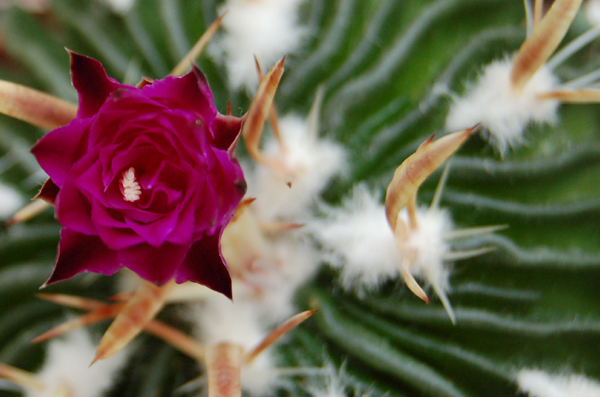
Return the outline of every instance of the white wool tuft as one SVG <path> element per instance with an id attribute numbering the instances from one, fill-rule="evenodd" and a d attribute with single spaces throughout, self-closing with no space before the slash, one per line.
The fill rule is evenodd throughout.
<path id="1" fill-rule="evenodd" d="M 0 183 L 0 219 L 7 219 L 20 209 L 24 204 L 24 200 L 21 194 L 16 190 L 12 188 L 7 185 Z"/>
<path id="2" fill-rule="evenodd" d="M 277 323 L 295 313 L 293 301 L 297 288 L 308 280 L 315 272 L 319 264 L 315 245 L 305 234 L 303 228 L 268 234 L 261 229 L 260 220 L 255 216 L 254 203 L 226 228 L 222 240 L 222 250 L 236 284 L 233 289 L 235 302 L 248 302 L 254 306 L 257 315 L 268 324 Z"/>
<path id="3" fill-rule="evenodd" d="M 411 266 L 411 274 L 422 277 L 433 286 L 437 293 L 448 290 L 448 279 L 449 273 L 442 258 L 450 251 L 450 246 L 443 238 L 444 234 L 452 230 L 452 224 L 449 213 L 445 210 L 439 209 L 430 209 L 418 208 L 417 213 L 418 229 L 411 231 L 406 246 L 407 250 L 415 250 L 418 254 L 416 258 L 416 262 Z M 407 213 L 404 209 L 401 215 L 408 223 Z"/>
<path id="4" fill-rule="evenodd" d="M 318 268 L 319 262 L 317 252 L 312 242 L 292 232 L 287 232 L 290 235 L 272 242 L 273 256 L 278 260 L 274 263 L 256 263 L 257 268 L 254 276 L 248 275 L 249 281 L 261 287 L 261 292 L 250 295 L 246 295 L 240 298 L 252 303 L 255 307 L 260 318 L 267 324 L 278 324 L 297 312 L 294 301 L 298 288 L 309 280 L 314 274 Z M 236 296 L 234 291 L 234 301 Z"/>
<path id="5" fill-rule="evenodd" d="M 230 342 L 242 345 L 246 348 L 250 348 L 265 335 L 265 330 L 259 320 L 259 317 L 254 306 L 243 300 L 236 300 L 235 303 L 221 295 L 213 294 L 207 299 L 203 303 L 190 305 L 191 315 L 191 319 L 198 325 L 197 331 L 199 339 L 204 345 L 208 345 L 223 342 Z"/>
<path id="6" fill-rule="evenodd" d="M 402 258 L 385 215 L 385 210 L 378 197 L 372 195 L 364 185 L 358 185 L 354 190 L 351 198 L 344 201 L 342 208 L 326 208 L 327 219 L 316 221 L 310 225 L 310 230 L 318 239 L 327 253 L 324 259 L 333 266 L 341 269 L 341 282 L 345 289 L 357 289 L 359 293 L 364 289 L 368 291 L 376 289 L 387 280 L 399 276 L 398 271 Z"/>
<path id="7" fill-rule="evenodd" d="M 596 380 L 590 379 L 583 376 L 574 374 L 552 375 L 546 372 L 539 370 L 535 370 L 523 369 L 517 375 L 517 380 L 520 390 L 526 393 L 531 397 L 596 397 L 600 396 L 600 383 Z"/>
<path id="8" fill-rule="evenodd" d="M 106 3 L 116 12 L 120 14 L 124 14 L 128 12 L 135 4 L 136 0 L 105 0 Z"/>
<path id="9" fill-rule="evenodd" d="M 243 391 L 247 392 L 249 395 L 258 397 L 272 395 L 279 385 L 275 368 L 272 357 L 267 352 L 263 352 L 249 365 L 243 365 L 241 369 L 241 383 Z"/>
<path id="10" fill-rule="evenodd" d="M 584 7 L 584 13 L 586 18 L 591 25 L 596 26 L 600 26 L 600 0 L 589 0 Z"/>
<path id="11" fill-rule="evenodd" d="M 366 397 L 371 394 L 367 391 L 360 390 L 356 385 L 353 385 L 353 379 L 345 374 L 344 365 L 342 367 L 338 372 L 330 361 L 326 363 L 323 369 L 323 376 L 309 378 L 310 383 L 306 389 L 309 394 L 314 397 L 345 397 L 349 396 L 360 397 Z"/>
<path id="12" fill-rule="evenodd" d="M 114 380 L 127 361 L 129 353 L 127 348 L 108 359 L 96 362 L 93 366 L 88 367 L 95 355 L 96 347 L 86 330 L 79 329 L 68 333 L 65 339 L 56 339 L 49 342 L 45 363 L 36 377 L 47 386 L 44 392 L 30 390 L 26 391 L 26 397 L 51 397 L 63 384 L 67 386 L 73 396 L 82 397 L 93 397 L 100 396 L 112 386 Z"/>
<path id="13" fill-rule="evenodd" d="M 449 271 L 444 262 L 444 256 L 450 252 L 450 246 L 442 237 L 453 228 L 449 212 L 439 209 L 428 209 L 418 208 L 416 212 L 418 228 L 409 231 L 408 238 L 401 252 L 386 218 L 384 205 L 379 203 L 379 199 L 371 194 L 363 184 L 354 188 L 353 197 L 344 202 L 342 208 L 333 208 L 325 209 L 327 217 L 311 224 L 309 229 L 322 244 L 325 252 L 324 260 L 341 269 L 341 282 L 345 289 L 355 289 L 359 294 L 379 288 L 386 280 L 398 277 L 401 271 L 405 253 L 411 252 L 415 262 L 409 264 L 409 270 L 412 275 L 423 279 L 430 284 L 441 300 L 451 319 L 455 321 L 454 315 L 447 297 Z M 400 215 L 407 223 L 407 212 L 404 208 Z"/>
<path id="14" fill-rule="evenodd" d="M 328 362 L 325 367 L 325 376 L 324 382 L 316 382 L 312 378 L 311 381 L 315 384 L 311 384 L 307 387 L 307 391 L 314 397 L 347 397 L 346 388 L 347 390 L 346 383 L 342 380 L 343 368 L 339 373 L 334 369 L 333 364 Z"/>
<path id="15" fill-rule="evenodd" d="M 489 130 L 492 143 L 503 153 L 511 146 L 518 145 L 524 141 L 523 133 L 525 129 L 531 121 L 553 124 L 557 122 L 557 112 L 559 100 L 539 99 L 538 94 L 550 91 L 558 85 L 558 79 L 553 75 L 548 67 L 542 66 L 526 85 L 521 92 L 514 92 L 510 82 L 510 75 L 512 67 L 512 62 L 506 59 L 493 62 L 485 67 L 474 86 L 470 87 L 464 97 L 455 99 L 446 120 L 446 130 L 451 131 L 456 131 L 471 127 L 479 123 Z"/>
<path id="16" fill-rule="evenodd" d="M 228 72 L 230 85 L 236 89 L 244 86 L 250 90 L 254 90 L 258 85 L 258 78 L 254 59 L 255 55 L 261 64 L 268 69 L 279 59 L 296 51 L 302 45 L 302 40 L 306 35 L 306 29 L 297 25 L 298 9 L 301 0 L 229 0 L 218 10 L 221 14 L 227 10 L 227 14 L 222 23 L 225 33 L 217 39 L 216 52 L 217 57 L 223 60 Z"/>
<path id="17" fill-rule="evenodd" d="M 296 116 L 287 116 L 279 120 L 279 127 L 285 147 L 284 153 L 275 139 L 271 136 L 265 145 L 265 155 L 270 158 L 276 158 L 281 164 L 282 173 L 278 174 L 264 167 L 257 167 L 254 179 L 254 186 L 249 182 L 252 190 L 249 194 L 257 199 L 253 205 L 261 217 L 268 219 L 273 219 L 278 217 L 289 218 L 308 216 L 307 211 L 333 176 L 342 174 L 347 170 L 346 154 L 345 149 L 340 145 L 331 141 L 317 138 L 317 131 L 312 131 L 310 123 Z M 287 185 L 291 181 L 291 187 Z"/>
<path id="18" fill-rule="evenodd" d="M 411 275 L 423 279 L 433 287 L 433 289 L 440 299 L 452 322 L 456 323 L 456 318 L 446 293 L 449 289 L 449 270 L 444 261 L 444 256 L 450 252 L 450 245 L 442 237 L 453 228 L 449 211 L 436 208 L 431 209 L 417 208 L 416 213 L 418 228 L 410 231 L 405 247 L 407 252 L 416 252 L 414 261 L 409 267 Z M 408 224 L 408 214 L 405 207 L 400 214 Z"/>

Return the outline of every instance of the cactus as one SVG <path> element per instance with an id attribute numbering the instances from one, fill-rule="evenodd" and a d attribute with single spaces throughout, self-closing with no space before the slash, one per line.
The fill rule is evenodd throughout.
<path id="1" fill-rule="evenodd" d="M 282 45 L 253 50 L 265 71 L 285 54 L 285 70 L 275 97 L 270 126 L 246 149 L 240 144 L 236 154 L 247 171 L 249 194 L 256 202 L 242 202 L 232 224 L 241 228 L 223 236 L 224 245 L 252 236 L 257 238 L 248 245 L 264 261 L 311 266 L 307 274 L 286 273 L 272 283 L 259 273 L 234 264 L 247 258 L 229 259 L 235 294 L 260 292 L 265 303 L 291 302 L 267 313 L 243 308 L 229 319 L 233 328 L 249 313 L 261 319 L 259 330 L 245 329 L 253 345 L 290 315 L 315 308 L 317 312 L 251 363 L 241 363 L 241 388 L 248 395 L 516 396 L 520 393 L 544 396 L 544 385 L 578 383 L 593 391 L 600 376 L 598 357 L 600 334 L 600 176 L 600 123 L 597 105 L 577 103 L 596 101 L 594 73 L 599 66 L 593 0 L 581 6 L 556 53 L 587 33 L 590 42 L 552 67 L 553 91 L 538 93 L 544 100 L 557 101 L 553 118 L 526 123 L 519 145 L 496 147 L 485 122 L 450 159 L 446 177 L 439 167 L 420 185 L 414 209 L 433 201 L 451 218 L 452 249 L 482 255 L 446 256 L 444 288 L 456 319 L 454 325 L 424 274 L 416 275 L 429 300 L 428 304 L 412 294 L 396 268 L 382 266 L 386 254 L 379 243 L 400 238 L 385 222 L 384 195 L 396 169 L 432 135 L 447 135 L 448 114 L 475 89 L 490 63 L 509 59 L 550 12 L 546 3 L 516 0 L 302 0 L 238 0 L 234 1 L 150 0 L 127 2 L 88 0 L 48 0 L 29 8 L 30 2 L 0 3 L 0 79 L 25 85 L 74 103 L 77 97 L 69 78 L 69 57 L 63 47 L 101 60 L 109 75 L 126 84 L 165 76 L 176 66 L 206 29 L 227 10 L 222 26 L 195 64 L 205 73 L 220 113 L 241 116 L 249 108 L 260 77 L 242 74 L 236 55 L 241 52 L 245 16 L 273 12 Z M 45 358 L 79 337 L 32 345 L 31 340 L 94 305 L 66 308 L 36 297 L 37 290 L 51 274 L 60 228 L 49 208 L 33 219 L 6 227 L 0 236 L 0 363 L 32 372 L 39 371 Z M 175 289 L 157 318 L 127 349 L 128 359 L 96 396 L 199 395 L 208 383 L 203 365 L 166 340 L 165 332 L 149 329 L 163 323 L 209 345 L 211 330 L 198 331 L 199 323 L 218 319 L 229 302 L 214 302 L 200 293 Z M 0 215 L 6 222 L 19 205 L 35 195 L 46 177 L 28 150 L 46 131 L 0 114 L 0 208 Z M 345 281 L 344 265 L 360 246 L 329 245 L 321 232 L 353 209 L 373 210 L 384 230 L 356 241 L 374 241 L 374 248 L 361 251 L 359 260 L 383 271 L 364 287 Z M 105 301 L 113 295 L 132 290 L 129 276 L 85 274 L 47 287 L 44 292 Z M 310 142 L 306 151 L 314 163 L 323 159 L 315 147 L 327 145 L 336 166 L 320 165 L 314 177 L 325 183 L 304 183 L 310 164 L 288 161 L 300 145 L 288 134 L 296 125 Z M 259 201 L 276 180 L 282 185 L 270 191 L 275 199 L 304 186 L 310 194 L 304 202 L 299 192 L 269 207 Z M 92 321 L 89 330 L 96 345 L 109 323 Z M 21 389 L 3 381 L 1 395 L 19 395 Z M 262 369 L 269 371 L 267 388 L 254 387 Z M 41 371 L 28 394 L 40 393 Z M 235 9 L 243 3 L 251 3 L 260 11 Z M 567 90 L 587 91 L 574 100 Z M 285 205 L 297 198 L 300 210 Z M 258 150 L 262 163 L 252 162 Z"/>

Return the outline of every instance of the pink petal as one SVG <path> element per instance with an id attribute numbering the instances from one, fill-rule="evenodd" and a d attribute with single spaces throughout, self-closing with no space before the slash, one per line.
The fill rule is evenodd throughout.
<path id="1" fill-rule="evenodd" d="M 89 201 L 75 186 L 72 179 L 69 177 L 58 195 L 56 201 L 56 215 L 59 222 L 65 227 L 73 231 L 90 235 L 97 234 L 96 228 L 91 217 L 91 206 Z"/>
<path id="2" fill-rule="evenodd" d="M 92 218 L 97 229 L 100 237 L 107 246 L 113 249 L 117 250 L 143 243 L 144 241 L 142 237 L 136 234 L 125 224 L 124 220 L 115 219 L 108 210 L 100 203 L 96 200 L 92 200 Z M 118 213 L 114 215 L 122 217 L 122 215 Z"/>
<path id="3" fill-rule="evenodd" d="M 112 275 L 122 267 L 119 263 L 116 252 L 105 246 L 97 236 L 91 236 L 76 232 L 64 227 L 61 231 L 61 238 L 58 249 L 58 254 L 52 274 L 45 284 L 47 285 L 70 278 L 79 273 L 84 272 L 91 272 L 100 273 L 106 275 Z"/>
<path id="4" fill-rule="evenodd" d="M 127 248 L 119 251 L 119 259 L 124 266 L 130 269 L 146 280 L 154 283 L 163 284 L 172 279 L 177 269 L 181 264 L 184 259 L 189 247 L 166 243 L 158 247 L 153 247 L 147 244 L 142 244 Z"/>
<path id="5" fill-rule="evenodd" d="M 133 87 L 121 84 L 115 80 L 108 77 L 104 68 L 100 62 L 94 59 L 73 52 L 69 52 L 71 64 L 71 73 L 72 83 L 78 93 L 79 99 L 78 117 L 82 118 L 86 118 L 94 116 L 111 93 L 120 88 L 133 88 Z"/>
<path id="6" fill-rule="evenodd" d="M 156 80 L 150 85 L 145 86 L 142 90 L 143 94 L 172 109 L 179 109 L 200 115 L 205 122 L 211 125 L 217 113 L 217 111 L 213 101 L 213 97 L 205 76 L 197 67 L 193 66 L 193 70 L 187 74 L 181 77 L 176 77 L 168 76 L 161 80 Z"/>
<path id="7" fill-rule="evenodd" d="M 243 118 L 218 114 L 212 125 L 213 130 L 215 135 L 213 144 L 216 148 L 233 152 L 240 136 Z"/>
<path id="8" fill-rule="evenodd" d="M 155 247 L 163 246 L 165 241 L 168 236 L 177 226 L 178 212 L 172 212 L 150 223 L 143 224 L 133 221 L 129 218 L 125 218 L 125 221 L 128 227 L 145 240 L 149 244 Z"/>
<path id="9" fill-rule="evenodd" d="M 224 295 L 232 300 L 232 292 L 231 277 L 227 266 L 221 253 L 220 240 L 223 228 L 222 226 L 213 235 L 205 236 L 193 244 L 187 253 L 185 259 L 175 275 L 175 279 L 177 283 L 182 283 L 188 281 L 196 282 Z"/>
<path id="10" fill-rule="evenodd" d="M 46 172 L 58 187 L 62 187 L 66 178 L 70 171 L 73 164 L 77 159 L 80 151 L 85 149 L 80 144 L 88 129 L 91 122 L 91 119 L 85 119 L 75 118 L 67 125 L 51 131 L 38 141 L 31 150 L 40 165 Z"/>
<path id="11" fill-rule="evenodd" d="M 218 167 L 216 167 L 210 172 L 215 179 L 208 181 L 209 185 L 219 187 L 219 195 L 222 200 L 219 207 L 222 213 L 233 211 L 237 206 L 246 192 L 247 188 L 247 184 L 244 178 L 243 172 L 236 159 L 231 159 L 226 151 L 215 150 L 214 153 L 218 160 Z"/>
<path id="12" fill-rule="evenodd" d="M 41 199 L 53 205 L 55 204 L 56 197 L 60 190 L 60 189 L 49 177 L 45 182 L 42 187 L 38 193 L 33 199 Z"/>

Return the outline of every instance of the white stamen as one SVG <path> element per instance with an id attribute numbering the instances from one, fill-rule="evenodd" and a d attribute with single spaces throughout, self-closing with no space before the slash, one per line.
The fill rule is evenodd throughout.
<path id="1" fill-rule="evenodd" d="M 120 189 L 122 194 L 125 201 L 134 202 L 140 199 L 141 195 L 141 188 L 135 177 L 135 171 L 133 167 L 130 167 L 127 171 L 123 172 L 122 177 Z"/>

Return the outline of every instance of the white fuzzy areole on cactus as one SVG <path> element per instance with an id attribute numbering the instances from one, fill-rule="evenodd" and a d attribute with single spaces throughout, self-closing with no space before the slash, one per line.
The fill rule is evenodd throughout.
<path id="1" fill-rule="evenodd" d="M 542 370 L 526 369 L 518 371 L 517 378 L 517 382 L 519 386 L 519 390 L 525 393 L 530 397 L 591 397 L 600 396 L 600 381 L 591 379 L 581 375 L 564 373 L 565 374 L 551 374 Z"/>
<path id="2" fill-rule="evenodd" d="M 306 36 L 307 28 L 298 25 L 298 7 L 302 0 L 229 0 L 219 9 L 220 13 L 227 12 L 222 24 L 225 33 L 218 38 L 212 54 L 224 62 L 228 72 L 230 86 L 236 89 L 245 87 L 252 92 L 258 85 L 254 56 L 263 65 L 269 67 L 282 57 L 296 52 L 302 46 L 302 39 Z"/>
<path id="3" fill-rule="evenodd" d="M 510 81 L 512 66 L 512 60 L 506 59 L 492 62 L 483 69 L 476 82 L 467 88 L 466 96 L 455 98 L 446 120 L 446 130 L 454 131 L 470 127 L 479 123 L 489 130 L 491 142 L 504 154 L 509 147 L 517 146 L 525 141 L 524 132 L 530 122 L 545 123 L 553 125 L 559 120 L 557 112 L 560 102 L 556 100 L 540 99 L 537 94 L 551 91 L 558 86 L 559 81 L 547 67 L 540 68 L 523 89 L 518 91 L 513 88 Z"/>

